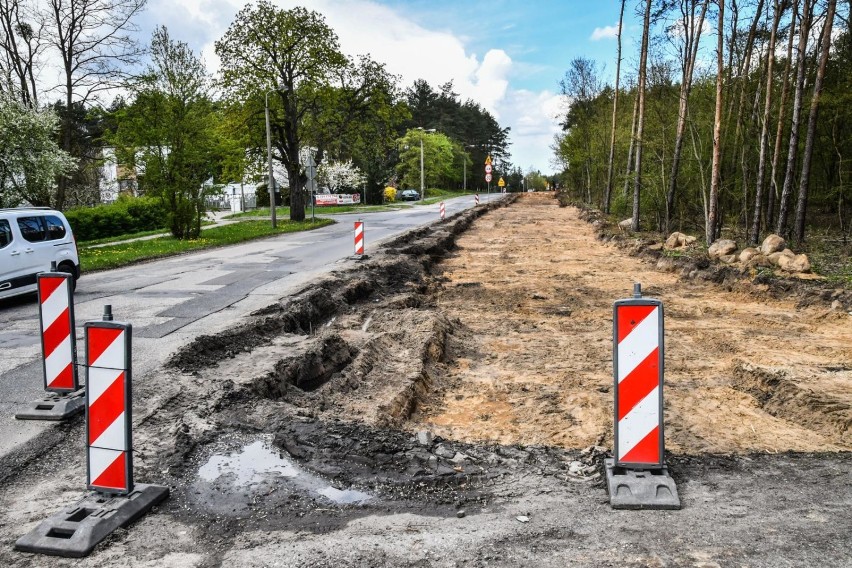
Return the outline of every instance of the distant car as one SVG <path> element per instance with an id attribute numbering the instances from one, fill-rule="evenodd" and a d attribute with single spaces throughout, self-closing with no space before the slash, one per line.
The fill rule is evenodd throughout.
<path id="1" fill-rule="evenodd" d="M 415 201 L 420 199 L 420 193 L 413 189 L 406 189 L 401 192 L 399 198 L 402 201 Z"/>
<path id="2" fill-rule="evenodd" d="M 0 209 L 0 299 L 36 291 L 37 273 L 50 270 L 52 261 L 56 263 L 58 271 L 69 273 L 74 277 L 71 282 L 72 290 L 80 273 L 80 266 L 76 244 L 70 225 L 62 212 L 46 208 L 14 208 L 12 209 Z"/>

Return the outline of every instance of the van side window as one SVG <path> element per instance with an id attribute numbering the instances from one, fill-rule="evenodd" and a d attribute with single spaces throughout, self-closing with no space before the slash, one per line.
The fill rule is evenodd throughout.
<path id="1" fill-rule="evenodd" d="M 10 244 L 12 240 L 11 226 L 7 220 L 0 220 L 0 249 L 4 248 Z"/>
<path id="2" fill-rule="evenodd" d="M 66 230 L 64 225 L 58 217 L 52 215 L 48 215 L 44 217 L 47 227 L 47 240 L 56 240 L 64 238 L 66 234 Z"/>
<path id="3" fill-rule="evenodd" d="M 42 217 L 19 217 L 17 221 L 18 221 L 19 228 L 24 239 L 30 242 L 39 242 L 45 240 L 46 233 Z"/>

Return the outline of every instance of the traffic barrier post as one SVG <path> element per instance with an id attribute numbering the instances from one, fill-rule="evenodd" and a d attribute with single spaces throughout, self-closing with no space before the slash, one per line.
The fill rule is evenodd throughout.
<path id="1" fill-rule="evenodd" d="M 354 223 L 354 255 L 352 258 L 355 260 L 363 260 L 369 257 L 365 253 L 365 223 L 360 219 Z"/>
<path id="2" fill-rule="evenodd" d="M 41 355 L 44 389 L 47 394 L 42 398 L 33 402 L 15 414 L 16 419 L 29 420 L 46 420 L 59 421 L 68 419 L 83 411 L 85 389 L 80 389 L 77 370 L 76 343 L 76 332 L 73 295 L 73 275 L 65 272 L 58 272 L 54 261 L 49 272 L 38 273 L 37 286 L 41 348 Z"/>
<path id="3" fill-rule="evenodd" d="M 102 541 L 120 527 L 126 527 L 169 496 L 169 487 L 134 482 L 132 463 L 132 388 L 132 328 L 131 324 L 112 321 L 111 305 L 104 308 L 104 320 L 85 323 L 86 351 L 85 361 L 87 382 L 86 411 L 87 494 L 72 505 L 64 508 L 41 523 L 34 529 L 16 541 L 15 550 L 67 557 L 82 557 L 87 555 Z"/>
<path id="4" fill-rule="evenodd" d="M 681 508 L 674 482 L 669 475 L 664 460 L 663 390 L 664 376 L 664 321 L 662 300 L 642 297 L 640 284 L 635 284 L 633 298 L 615 301 L 613 308 L 614 458 L 605 461 L 611 505 L 615 508 Z"/>
<path id="5" fill-rule="evenodd" d="M 86 423 L 88 488 L 92 490 L 123 495 L 130 493 L 133 488 L 132 443 L 131 431 L 132 409 L 131 372 L 132 324 L 111 321 L 110 311 L 103 321 L 88 322 L 84 325 L 86 337 L 87 401 Z"/>
<path id="6" fill-rule="evenodd" d="M 478 206 L 480 202 L 479 194 L 477 192 L 474 196 L 475 207 L 476 206 Z"/>
<path id="7" fill-rule="evenodd" d="M 440 217 L 441 221 L 445 221 L 445 205 L 443 201 L 440 204 L 439 208 L 440 212 Z"/>

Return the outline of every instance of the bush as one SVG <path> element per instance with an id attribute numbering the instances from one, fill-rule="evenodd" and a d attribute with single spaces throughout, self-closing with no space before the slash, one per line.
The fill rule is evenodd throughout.
<path id="1" fill-rule="evenodd" d="M 384 189 L 384 200 L 388 203 L 392 203 L 396 201 L 397 189 L 389 186 Z"/>
<path id="2" fill-rule="evenodd" d="M 75 234 L 76 240 L 85 241 L 140 232 L 167 228 L 167 212 L 159 199 L 147 197 L 133 198 L 122 197 L 115 203 L 88 208 L 78 208 L 64 212 Z"/>

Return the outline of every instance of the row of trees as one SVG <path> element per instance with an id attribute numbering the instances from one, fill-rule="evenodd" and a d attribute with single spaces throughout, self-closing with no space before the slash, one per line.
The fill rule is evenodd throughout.
<path id="1" fill-rule="evenodd" d="M 621 215 L 631 215 L 634 231 L 642 225 L 662 231 L 702 228 L 708 244 L 719 238 L 723 226 L 734 227 L 752 243 L 768 232 L 776 232 L 802 243 L 809 224 L 829 225 L 849 236 L 851 140 L 842 133 L 852 118 L 848 103 L 852 66 L 852 37 L 849 30 L 848 5 L 838 8 L 836 0 L 642 0 L 636 8 L 644 26 L 633 75 L 621 86 L 622 41 L 619 33 L 615 86 L 603 85 L 597 63 L 581 57 L 573 60 L 562 82 L 562 92 L 570 101 L 555 149 L 565 168 L 562 179 L 584 199 Z"/>
<path id="2" fill-rule="evenodd" d="M 76 185 L 97 186 L 90 173 L 97 168 L 96 150 L 99 145 L 115 146 L 119 162 L 137 170 L 144 193 L 161 197 L 169 209 L 172 232 L 182 239 L 198 235 L 204 197 L 201 183 L 211 178 L 221 183 L 266 177 L 266 109 L 268 114 L 273 160 L 286 173 L 291 220 L 304 220 L 306 196 L 305 153 L 310 150 L 325 179 L 342 187 L 355 181 L 365 184 L 367 202 L 380 202 L 386 181 L 397 176 L 412 187 L 408 155 L 414 147 L 410 133 L 435 129 L 427 146 L 441 139 L 441 152 L 449 148 L 448 161 L 436 155 L 439 173 L 430 172 L 430 183 L 463 186 L 463 167 L 491 152 L 508 166 L 508 132 L 486 111 L 471 101 L 462 102 L 447 84 L 437 93 L 423 80 L 403 92 L 398 79 L 370 57 L 349 58 L 341 52 L 337 37 L 319 13 L 299 7 L 286 11 L 265 0 L 244 7 L 215 46 L 221 65 L 220 77 L 211 77 L 198 56 L 184 43 L 171 37 L 165 27 L 154 31 L 144 71 L 131 75 L 128 70 L 142 52 L 129 39 L 133 18 L 144 5 L 144 0 L 49 0 L 51 10 L 43 10 L 35 0 L 0 0 L 0 19 L 5 19 L 0 44 L 0 91 L 19 111 L 49 117 L 37 74 L 48 53 L 45 37 L 67 50 L 66 97 L 53 106 L 61 119 L 58 133 L 49 119 L 41 121 L 44 140 L 56 140 L 54 169 L 46 177 L 25 169 L 9 173 L 0 168 L 1 197 L 7 204 L 22 200 L 61 208 L 92 200 L 70 189 Z M 95 93 L 120 83 L 127 95 L 103 111 L 95 105 Z M 48 11 L 69 10 L 77 25 L 68 36 L 68 16 L 54 16 L 65 26 L 50 35 Z M 344 176 L 328 163 L 333 159 L 357 174 Z M 0 139 L 7 127 L 0 123 Z"/>

